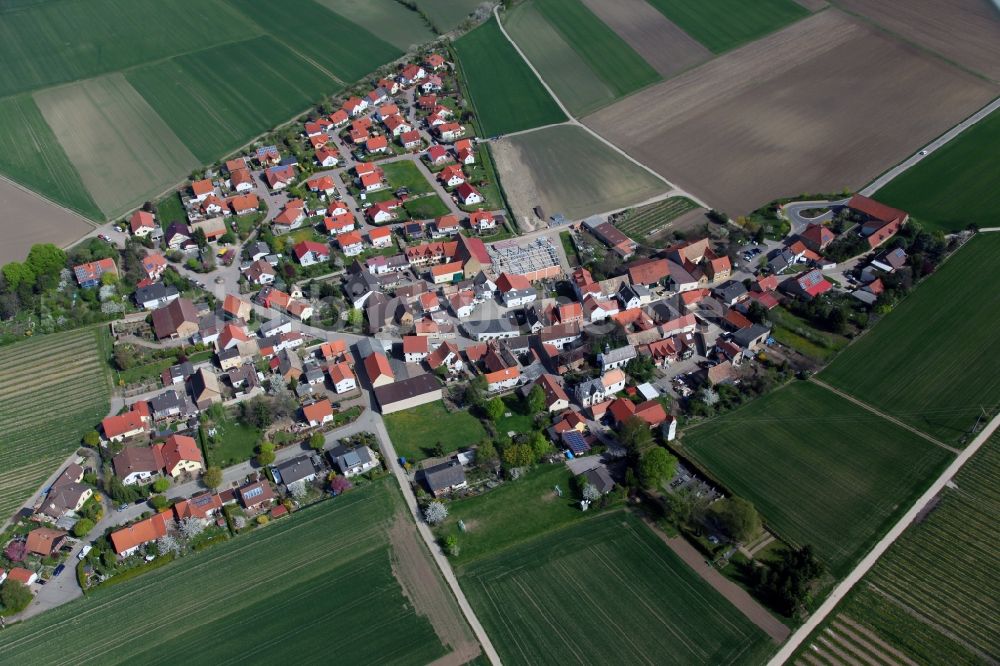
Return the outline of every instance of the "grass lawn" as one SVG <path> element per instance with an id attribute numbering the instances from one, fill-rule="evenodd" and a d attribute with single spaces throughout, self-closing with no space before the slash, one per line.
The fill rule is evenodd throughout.
<path id="1" fill-rule="evenodd" d="M 393 162 L 385 163 L 380 165 L 384 172 L 389 186 L 388 190 L 391 198 L 391 192 L 401 187 L 407 187 L 411 195 L 419 195 L 433 192 L 433 188 L 421 171 L 414 163 L 408 160 L 400 160 Z"/>
<path id="2" fill-rule="evenodd" d="M 738 0 L 648 0 L 652 5 L 691 36 L 714 53 L 721 53 L 771 33 L 788 24 L 810 15 L 809 11 L 793 0 L 759 0 L 749 3 Z"/>
<path id="3" fill-rule="evenodd" d="M 580 265 L 580 259 L 570 233 L 569 231 L 562 231 L 559 235 L 564 251 L 571 266 L 576 266 Z"/>
<path id="4" fill-rule="evenodd" d="M 401 503 L 388 481 L 383 480 L 305 509 L 249 533 L 189 555 L 136 578 L 98 591 L 0 631 L 0 649 L 6 662 L 66 665 L 87 661 L 111 663 L 175 664 L 178 654 L 193 654 L 197 663 L 223 663 L 239 653 L 241 662 L 256 663 L 272 660 L 277 653 L 292 663 L 318 663 L 330 658 L 330 643 L 317 637 L 335 627 L 337 632 L 336 655 L 346 663 L 412 664 L 433 662 L 447 653 L 423 610 L 419 614 L 395 576 L 399 564 L 389 537 L 390 527 Z M 163 607 L 152 632 L 148 612 L 151 598 Z M 52 652 L 52 635 L 59 635 L 60 650 Z"/>
<path id="5" fill-rule="evenodd" d="M 566 117 L 527 65 L 500 31 L 495 19 L 491 20 L 465 35 L 454 43 L 466 91 L 472 102 L 483 133 L 487 136 L 502 134 L 565 121 Z"/>
<path id="6" fill-rule="evenodd" d="M 439 442 L 446 453 L 453 452 L 463 447 L 475 445 L 487 437 L 487 433 L 479 420 L 464 410 L 448 413 L 440 400 L 385 416 L 386 427 L 398 455 L 410 461 L 418 461 L 432 455 L 433 450 Z"/>
<path id="7" fill-rule="evenodd" d="M 766 522 L 786 540 L 798 546 L 811 544 L 836 577 L 844 575 L 856 560 L 912 502 L 953 456 L 945 450 L 815 384 L 797 380 L 734 411 L 682 433 L 681 449 L 732 492 L 753 502 Z"/>
<path id="8" fill-rule="evenodd" d="M 407 200 L 403 206 L 411 218 L 418 220 L 424 220 L 431 219 L 446 215 L 451 211 L 443 200 L 437 194 Z"/>
<path id="9" fill-rule="evenodd" d="M 690 664 L 762 664 L 774 647 L 765 634 L 685 564 L 639 519 L 618 510 L 556 531 L 459 569 L 462 586 L 505 664 L 625 663 Z"/>
<path id="10" fill-rule="evenodd" d="M 214 441 L 209 443 L 207 452 L 208 464 L 223 467 L 246 461 L 255 456 L 255 449 L 261 439 L 261 431 L 255 427 L 244 423 L 231 416 L 227 415 L 226 420 L 216 425 L 218 431 Z"/>
<path id="11" fill-rule="evenodd" d="M 175 192 L 158 201 L 155 206 L 156 210 L 157 219 L 164 231 L 172 222 L 186 222 L 186 213 L 179 193 Z"/>
<path id="12" fill-rule="evenodd" d="M 520 398 L 515 395 L 503 396 L 502 400 L 511 416 L 503 416 L 497 421 L 496 426 L 498 433 L 504 433 L 513 432 L 520 433 L 531 432 L 534 428 L 534 414 L 528 412 L 524 403 Z"/>
<path id="13" fill-rule="evenodd" d="M 1000 326 L 1000 233 L 979 234 L 951 257 L 887 316 L 846 350 L 820 375 L 823 380 L 944 441 L 954 443 L 961 441 L 984 409 L 992 413 L 1000 406 L 1000 357 L 995 352 L 997 331 Z"/>
<path id="14" fill-rule="evenodd" d="M 772 334 L 776 341 L 791 348 L 816 361 L 822 363 L 830 360 L 841 350 L 848 345 L 849 340 L 844 336 L 820 330 L 794 314 L 781 307 L 777 307 L 769 312 L 769 316 L 774 326 Z"/>
<path id="15" fill-rule="evenodd" d="M 537 466 L 520 478 L 481 495 L 448 502 L 449 516 L 435 531 L 441 537 L 454 533 L 459 539 L 461 552 L 453 561 L 464 565 L 593 514 L 580 512 L 576 499 L 572 495 L 572 474 L 562 462 Z M 459 519 L 466 525 L 466 532 L 461 532 L 457 526 Z M 563 497 L 558 497 L 553 490 L 557 484 L 563 492 Z"/>
<path id="16" fill-rule="evenodd" d="M 996 212 L 1000 207 L 1000 189 L 996 185 L 1000 178 L 1000 161 L 995 158 L 1000 149 L 1000 113 L 994 112 L 930 155 L 879 190 L 876 196 L 881 201 L 908 211 L 929 229 L 939 229 L 947 233 L 965 229 L 970 223 L 985 227 L 997 225 Z"/>
<path id="17" fill-rule="evenodd" d="M 136 383 L 145 380 L 158 378 L 163 371 L 177 363 L 176 358 L 171 357 L 132 367 L 123 371 L 116 371 L 116 380 L 124 385 Z M 211 349 L 189 355 L 189 361 L 196 364 L 211 359 L 213 355 Z"/>

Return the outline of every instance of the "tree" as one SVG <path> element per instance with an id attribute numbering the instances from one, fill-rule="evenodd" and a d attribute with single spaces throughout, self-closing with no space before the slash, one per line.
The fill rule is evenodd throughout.
<path id="1" fill-rule="evenodd" d="M 360 327 L 363 322 L 363 313 L 360 309 L 356 308 L 351 308 L 348 312 L 347 320 L 349 324 L 353 327 Z"/>
<path id="2" fill-rule="evenodd" d="M 446 554 L 451 557 L 456 557 L 460 554 L 460 549 L 457 536 L 453 534 L 445 537 L 444 545 Z"/>
<path id="3" fill-rule="evenodd" d="M 76 522 L 72 529 L 74 536 L 81 538 L 85 536 L 94 528 L 94 522 L 88 518 L 82 518 Z"/>
<path id="4" fill-rule="evenodd" d="M 738 497 L 732 497 L 718 500 L 712 504 L 709 510 L 712 520 L 735 542 L 745 542 L 757 534 L 761 528 L 761 522 L 757 511 L 752 503 L 745 499 Z"/>
<path id="5" fill-rule="evenodd" d="M 264 441 L 258 447 L 258 452 L 256 458 L 259 465 L 263 467 L 272 464 L 275 460 L 275 447 L 273 443 Z"/>
<path id="6" fill-rule="evenodd" d="M 221 468 L 216 466 L 210 466 L 205 471 L 202 477 L 202 481 L 206 487 L 214 489 L 222 485 L 223 477 Z"/>
<path id="7" fill-rule="evenodd" d="M 157 511 L 161 511 L 165 509 L 170 505 L 170 501 L 163 495 L 154 495 L 150 498 L 150 502 Z"/>
<path id="8" fill-rule="evenodd" d="M 582 494 L 583 499 L 591 502 L 596 501 L 602 496 L 596 486 L 590 483 L 586 483 L 583 487 L 581 495 Z"/>
<path id="9" fill-rule="evenodd" d="M 439 439 L 436 444 L 432 450 L 432 455 L 437 458 L 444 457 L 446 454 L 442 443 Z"/>
<path id="10" fill-rule="evenodd" d="M 260 429 L 266 429 L 272 422 L 272 418 L 270 409 L 267 400 L 262 396 L 258 396 L 241 404 L 241 413 L 244 421 Z"/>
<path id="11" fill-rule="evenodd" d="M 92 448 L 96 448 L 100 443 L 100 437 L 99 433 L 95 430 L 90 430 L 83 436 L 82 441 L 85 446 Z"/>
<path id="12" fill-rule="evenodd" d="M 8 579 L 0 589 L 0 602 L 8 614 L 12 614 L 17 613 L 25 609 L 30 603 L 33 597 L 32 593 L 28 587 L 18 581 Z"/>
<path id="13" fill-rule="evenodd" d="M 170 480 L 164 477 L 156 479 L 152 485 L 153 492 L 158 493 L 164 493 L 168 489 L 170 485 Z"/>
<path id="14" fill-rule="evenodd" d="M 807 600 L 812 581 L 822 575 L 825 566 L 813 555 L 811 546 L 807 545 L 797 551 L 786 549 L 781 552 L 781 560 L 764 567 L 755 567 L 751 574 L 753 585 L 763 597 L 769 600 L 770 604 L 780 612 L 791 617 Z"/>
<path id="15" fill-rule="evenodd" d="M 66 253 L 53 244 L 37 244 L 32 246 L 27 258 L 26 263 L 38 278 L 43 276 L 55 279 L 66 265 Z"/>
<path id="16" fill-rule="evenodd" d="M 637 356 L 627 363 L 625 369 L 627 374 L 633 378 L 636 382 L 640 383 L 649 381 L 653 376 L 655 368 L 655 364 L 651 356 L 645 354 Z"/>
<path id="17" fill-rule="evenodd" d="M 484 408 L 491 421 L 495 423 L 503 416 L 506 410 L 506 406 L 498 396 L 486 402 Z"/>
<path id="18" fill-rule="evenodd" d="M 530 414 L 535 414 L 543 412 L 546 407 L 546 396 L 542 387 L 536 384 L 527 395 L 526 401 L 526 405 Z"/>
<path id="19" fill-rule="evenodd" d="M 639 476 L 644 488 L 654 488 L 673 477 L 677 464 L 677 459 L 661 447 L 654 447 L 641 456 L 639 467 Z"/>
<path id="20" fill-rule="evenodd" d="M 199 519 L 192 517 L 187 517 L 182 520 L 180 524 L 180 530 L 184 537 L 189 540 L 194 538 L 203 532 L 205 528 L 205 524 Z"/>
<path id="21" fill-rule="evenodd" d="M 156 543 L 161 554 L 165 555 L 171 553 L 178 555 L 182 552 L 182 544 L 173 536 L 169 534 L 159 538 Z"/>
<path id="22" fill-rule="evenodd" d="M 467 384 L 464 397 L 467 404 L 481 406 L 482 405 L 487 387 L 485 376 L 478 375 Z"/>
<path id="23" fill-rule="evenodd" d="M 2 272 L 5 280 L 11 290 L 16 290 L 22 285 L 26 285 L 30 286 L 34 284 L 36 279 L 35 273 L 28 265 L 18 262 L 11 262 L 3 266 Z"/>
<path id="24" fill-rule="evenodd" d="M 112 273 L 108 272 L 101 275 L 101 284 L 105 286 L 118 284 L 118 276 Z"/>
<path id="25" fill-rule="evenodd" d="M 494 467 L 499 460 L 499 455 L 493 442 L 489 440 L 485 440 L 479 444 L 476 450 L 476 461 L 478 465 L 485 467 Z"/>
<path id="26" fill-rule="evenodd" d="M 287 486 L 290 495 L 297 500 L 304 498 L 307 493 L 305 482 L 300 480 Z"/>
<path id="27" fill-rule="evenodd" d="M 311 448 L 316 451 L 321 451 L 324 447 L 325 439 L 322 433 L 318 432 L 309 437 L 308 443 Z"/>
<path id="28" fill-rule="evenodd" d="M 339 495 L 352 489 L 353 486 L 350 480 L 346 476 L 336 475 L 330 481 L 330 489 L 334 494 Z"/>
<path id="29" fill-rule="evenodd" d="M 424 508 L 424 518 L 427 523 L 433 525 L 443 522 L 448 517 L 448 509 L 444 504 L 438 501 L 432 501 Z"/>
<path id="30" fill-rule="evenodd" d="M 625 448 L 634 453 L 640 453 L 649 447 L 653 442 L 648 423 L 636 416 L 632 416 L 625 421 L 619 433 L 619 439 L 621 443 Z"/>
<path id="31" fill-rule="evenodd" d="M 531 445 L 520 443 L 518 444 L 513 444 L 505 448 L 503 452 L 503 460 L 509 467 L 516 468 L 530 466 L 535 460 L 535 455 Z"/>
<path id="32" fill-rule="evenodd" d="M 542 432 L 536 432 L 531 439 L 531 446 L 535 461 L 540 461 L 553 452 L 554 448 L 549 439 Z"/>

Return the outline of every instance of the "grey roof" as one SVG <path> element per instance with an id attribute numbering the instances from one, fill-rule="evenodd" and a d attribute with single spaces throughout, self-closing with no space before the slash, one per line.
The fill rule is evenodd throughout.
<path id="1" fill-rule="evenodd" d="M 739 330 L 732 334 L 732 338 L 733 342 L 744 348 L 748 347 L 750 342 L 763 335 L 769 334 L 771 329 L 760 324 L 753 324 L 752 326 Z"/>
<path id="2" fill-rule="evenodd" d="M 216 353 L 220 361 L 230 360 L 231 359 L 240 357 L 240 350 L 236 347 L 231 347 L 233 348 L 224 349 Z"/>
<path id="3" fill-rule="evenodd" d="M 162 413 L 175 408 L 182 410 L 184 409 L 184 401 L 182 396 L 176 391 L 172 390 L 168 390 L 153 397 L 149 400 L 149 404 L 154 413 Z"/>
<path id="4" fill-rule="evenodd" d="M 172 297 L 180 295 L 178 291 L 174 286 L 167 286 L 160 282 L 155 282 L 153 284 L 137 289 L 134 295 L 136 302 L 141 305 L 145 303 Z"/>
<path id="5" fill-rule="evenodd" d="M 611 350 L 604 353 L 598 354 L 597 359 L 602 366 L 627 361 L 636 357 L 636 350 L 634 346 L 630 345 Z"/>
<path id="6" fill-rule="evenodd" d="M 272 332 L 289 323 L 290 323 L 290 320 L 282 315 L 263 323 L 258 330 L 258 335 L 265 338 L 271 335 Z"/>
<path id="7" fill-rule="evenodd" d="M 465 482 L 465 474 L 464 469 L 458 461 L 453 459 L 447 462 L 424 469 L 423 474 L 426 483 L 432 491 L 436 491 L 446 489 Z"/>
<path id="8" fill-rule="evenodd" d="M 273 468 L 279 476 L 282 483 L 287 486 L 296 482 L 300 481 L 316 474 L 316 469 L 311 459 L 304 456 L 275 465 Z"/>
<path id="9" fill-rule="evenodd" d="M 441 392 L 441 384 L 433 374 L 424 373 L 408 379 L 396 381 L 392 383 L 374 388 L 375 397 L 381 407 L 434 391 Z"/>
<path id="10" fill-rule="evenodd" d="M 603 494 L 610 492 L 614 488 L 614 483 L 605 465 L 599 465 L 583 473 L 588 482 L 592 484 Z"/>
<path id="11" fill-rule="evenodd" d="M 514 321 L 507 317 L 465 322 L 461 325 L 467 333 L 474 334 L 519 333 L 519 328 Z"/>
<path id="12" fill-rule="evenodd" d="M 714 288 L 712 291 L 721 298 L 727 301 L 732 301 L 748 292 L 742 283 L 730 280 Z"/>
<path id="13" fill-rule="evenodd" d="M 351 448 L 341 445 L 329 451 L 329 456 L 334 463 L 343 471 L 361 465 L 365 465 L 374 461 L 373 453 L 368 446 L 363 446 L 355 448 Z"/>

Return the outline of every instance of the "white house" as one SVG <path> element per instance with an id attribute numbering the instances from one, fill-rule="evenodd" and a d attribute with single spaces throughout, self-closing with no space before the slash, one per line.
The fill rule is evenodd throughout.
<path id="1" fill-rule="evenodd" d="M 302 241 L 294 246 L 293 252 L 302 266 L 309 266 L 328 261 L 330 257 L 330 249 L 324 244 L 313 241 Z"/>
<path id="2" fill-rule="evenodd" d="M 479 193 L 477 189 L 468 183 L 463 183 L 457 187 L 455 191 L 462 204 L 466 206 L 478 205 L 484 202 L 483 196 Z"/>
<path id="3" fill-rule="evenodd" d="M 520 382 L 521 376 L 519 369 L 515 367 L 509 367 L 495 372 L 488 373 L 485 375 L 488 391 L 495 392 L 515 387 Z"/>
<path id="4" fill-rule="evenodd" d="M 328 370 L 331 381 L 334 385 L 336 393 L 340 394 L 348 392 L 353 390 L 357 387 L 356 378 L 350 366 L 346 361 L 329 366 Z"/>

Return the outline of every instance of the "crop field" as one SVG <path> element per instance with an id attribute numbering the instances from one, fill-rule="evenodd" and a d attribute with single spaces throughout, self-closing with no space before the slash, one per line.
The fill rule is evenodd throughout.
<path id="1" fill-rule="evenodd" d="M 944 489 L 936 506 L 910 526 L 840 607 L 832 623 L 815 634 L 806 649 L 822 657 L 838 648 L 837 644 L 858 635 L 875 647 L 864 650 L 869 654 L 901 652 L 920 663 L 972 664 L 994 662 L 1000 650 L 996 639 L 1000 632 L 1000 618 L 995 611 L 995 600 L 1000 598 L 1000 582 L 994 574 L 1000 564 L 1000 554 L 995 547 L 996 517 L 1000 508 L 1000 437 L 996 433 L 954 478 L 955 487 Z"/>
<path id="2" fill-rule="evenodd" d="M 517 220 L 531 218 L 531 208 L 541 205 L 548 216 L 562 212 L 568 219 L 576 219 L 641 203 L 667 190 L 665 183 L 606 146 L 579 127 L 561 125 L 507 138 L 492 144 L 499 173 Z"/>
<path id="3" fill-rule="evenodd" d="M 470 13 L 483 4 L 480 0 L 413 0 L 416 5 L 428 18 L 441 35 L 454 29 L 468 17 Z"/>
<path id="4" fill-rule="evenodd" d="M 975 236 L 868 333 L 844 351 L 821 375 L 822 380 L 947 443 L 959 443 L 984 409 L 992 414 L 1000 405 L 1000 360 L 994 352 L 997 327 L 1000 323 L 1000 234 L 988 233 Z"/>
<path id="5" fill-rule="evenodd" d="M 127 79 L 159 114 L 200 161 L 208 162 L 243 145 L 263 131 L 289 119 L 304 108 L 340 87 L 334 80 L 302 59 L 274 38 L 266 37 L 221 46 L 142 67 L 128 72 Z"/>
<path id="6" fill-rule="evenodd" d="M 398 455 L 411 460 L 420 460 L 431 455 L 433 450 L 439 442 L 447 454 L 464 447 L 474 445 L 487 438 L 487 434 L 480 421 L 466 411 L 462 410 L 447 412 L 440 400 L 385 416 L 385 424 Z"/>
<path id="7" fill-rule="evenodd" d="M 996 226 L 996 212 L 1000 207 L 1000 190 L 995 185 L 1000 179 L 1000 162 L 994 157 L 1000 150 L 1000 113 L 994 112 L 878 190 L 878 200 L 907 210 L 927 228 L 951 233 L 965 229 L 970 223 L 985 227 Z"/>
<path id="8" fill-rule="evenodd" d="M 764 36 L 792 22 L 805 17 L 811 12 L 793 0 L 758 0 L 750 4 L 739 0 L 649 0 L 649 2 L 675 24 L 714 53 L 721 53 Z"/>
<path id="9" fill-rule="evenodd" d="M 228 0 L 229 4 L 257 23 L 264 30 L 308 61 L 329 72 L 345 83 L 353 83 L 379 67 L 402 55 L 401 51 L 361 26 L 311 0 L 286 0 L 278 4 L 267 0 Z"/>
<path id="10" fill-rule="evenodd" d="M 711 57 L 711 52 L 669 20 L 645 0 L 617 0 L 613 3 L 596 0 L 583 0 L 587 7 L 624 40 L 663 77 L 671 76 Z"/>
<path id="11" fill-rule="evenodd" d="M 685 190 L 732 216 L 747 213 L 775 198 L 804 191 L 836 191 L 859 188 L 993 99 L 1000 91 L 997 86 L 831 7 L 659 84 L 651 86 L 584 118 L 585 124 Z M 892 105 L 878 101 L 892 98 Z"/>
<path id="12" fill-rule="evenodd" d="M 256 26 L 220 0 L 63 0 L 59 2 L 39 2 L 13 8 L 4 3 L 0 10 L 0 97 L 104 74 L 181 53 L 203 49 L 208 45 L 243 39 L 261 32 Z M 156 30 L 142 29 L 149 26 L 164 28 Z"/>
<path id="13" fill-rule="evenodd" d="M 33 96 L 42 113 L 97 204 L 108 218 L 115 218 L 140 205 L 186 177 L 199 162 L 157 113 L 128 82 L 122 74 L 112 74 L 103 77 L 38 92 Z"/>
<path id="14" fill-rule="evenodd" d="M 995 50 L 1000 40 L 1000 15 L 991 3 L 980 0 L 909 0 L 903 3 L 888 3 L 877 0 L 835 0 L 835 4 L 845 10 L 862 15 L 888 30 L 940 54 L 946 58 L 1000 83 L 1000 62 Z M 954 38 L 959 33 L 962 39 Z"/>
<path id="15" fill-rule="evenodd" d="M 384 481 L 314 506 L 246 535 L 191 555 L 133 579 L 56 608 L 1 632 L 0 647 L 6 658 L 25 663 L 75 664 L 96 663 L 176 663 L 178 653 L 193 655 L 198 663 L 223 663 L 237 657 L 243 662 L 261 662 L 279 653 L 285 661 L 300 663 L 329 660 L 332 650 L 346 663 L 373 662 L 395 664 L 430 663 L 446 653 L 429 620 L 415 611 L 414 603 L 398 582 L 388 533 L 397 500 Z M 158 609 L 152 622 L 148 610 L 153 599 Z M 57 635 L 60 649 L 53 652 L 51 643 Z M 335 632 L 335 646 L 324 638 Z"/>
<path id="16" fill-rule="evenodd" d="M 4 239 L 0 246 L 0 265 L 12 261 L 23 261 L 32 245 L 39 243 L 52 243 L 64 248 L 94 228 L 82 217 L 6 179 L 0 178 L 0 200 L 3 204 L 4 215 L 0 221 L 0 233 Z"/>
<path id="17" fill-rule="evenodd" d="M 609 87 L 617 98 L 660 80 L 658 72 L 638 54 L 620 37 L 579 0 L 533 0 L 539 13 L 562 34 L 566 41 L 576 50 L 597 77 Z"/>
<path id="18" fill-rule="evenodd" d="M 736 494 L 753 502 L 768 525 L 785 539 L 798 546 L 810 544 L 836 577 L 844 575 L 857 559 L 912 502 L 951 458 L 949 452 L 813 383 L 797 381 L 684 433 L 681 449 Z"/>
<path id="19" fill-rule="evenodd" d="M 473 104 L 479 123 L 485 135 L 503 134 L 564 121 L 565 116 L 534 74 L 499 29 L 494 18 L 454 42 L 454 49 L 458 57 L 466 88 Z"/>
<path id="20" fill-rule="evenodd" d="M 436 37 L 429 26 L 417 12 L 394 0 L 315 0 L 320 4 L 342 16 L 351 18 L 350 20 L 383 39 L 402 51 L 406 51 L 413 47 L 433 41 Z"/>
<path id="21" fill-rule="evenodd" d="M 613 512 L 546 535 L 458 569 L 463 588 L 505 664 L 557 664 L 574 663 L 761 664 L 773 647 L 767 636 L 669 550 L 639 519 L 621 512 Z"/>
<path id="22" fill-rule="evenodd" d="M 626 220 L 615 223 L 617 227 L 628 236 L 639 243 L 646 243 L 649 238 L 662 232 L 669 223 L 685 213 L 699 206 L 685 197 L 670 197 L 670 198 L 629 211 Z"/>
<path id="23" fill-rule="evenodd" d="M 46 193 L 51 199 L 88 217 L 99 218 L 101 214 L 85 188 L 79 175 L 72 166 L 32 98 L 26 95 L 0 99 L 0 169 L 12 179 L 29 188 Z"/>
<path id="24" fill-rule="evenodd" d="M 49 335 L 3 347 L 0 351 L 0 523 L 7 519 L 59 466 L 65 458 L 79 447 L 81 437 L 108 414 L 111 383 L 105 361 L 106 331 L 99 329 L 85 329 L 68 333 Z"/>

